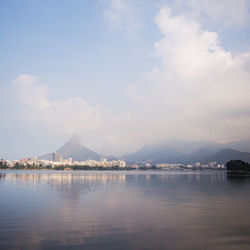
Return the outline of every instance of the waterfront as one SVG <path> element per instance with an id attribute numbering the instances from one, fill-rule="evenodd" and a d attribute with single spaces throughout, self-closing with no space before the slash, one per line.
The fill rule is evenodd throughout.
<path id="1" fill-rule="evenodd" d="M 111 172 L 81 171 L 68 172 L 64 171 L 42 171 L 2 170 L 0 174 L 0 249 L 84 249 L 146 249 L 250 249 L 250 219 L 249 215 L 250 207 L 250 179 L 228 179 L 225 171 L 115 171 Z"/>

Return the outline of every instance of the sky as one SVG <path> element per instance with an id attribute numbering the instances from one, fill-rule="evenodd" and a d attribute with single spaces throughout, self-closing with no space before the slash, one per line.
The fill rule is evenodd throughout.
<path id="1" fill-rule="evenodd" d="M 101 154 L 121 155 L 135 151 L 144 145 L 158 143 L 170 137 L 177 137 L 186 139 L 225 142 L 235 140 L 250 139 L 250 0 L 71 0 L 52 0 L 0 0 L 0 158 L 15 159 L 43 154 L 54 151 L 69 139 L 74 134 L 80 134 L 84 145 Z"/>

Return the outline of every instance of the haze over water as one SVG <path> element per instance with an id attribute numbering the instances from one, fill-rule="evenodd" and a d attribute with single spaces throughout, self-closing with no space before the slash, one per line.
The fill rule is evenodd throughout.
<path id="1" fill-rule="evenodd" d="M 231 249 L 250 249 L 250 219 L 249 215 L 250 207 L 250 179 L 234 180 L 228 179 L 225 172 L 215 171 L 178 172 L 142 171 L 87 172 L 39 171 L 0 171 L 0 249 L 81 249 L 85 248 L 92 249 Z"/>

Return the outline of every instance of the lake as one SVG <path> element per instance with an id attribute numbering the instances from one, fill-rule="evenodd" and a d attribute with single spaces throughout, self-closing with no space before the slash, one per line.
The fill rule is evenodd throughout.
<path id="1" fill-rule="evenodd" d="M 44 171 L 0 170 L 0 249 L 161 249 L 250 249 L 250 179 L 228 179 L 225 171 L 102 171 Z"/>

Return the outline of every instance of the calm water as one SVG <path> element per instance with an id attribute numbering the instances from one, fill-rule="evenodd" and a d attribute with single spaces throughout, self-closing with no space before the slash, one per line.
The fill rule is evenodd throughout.
<path id="1" fill-rule="evenodd" d="M 224 172 L 215 171 L 207 172 L 142 172 L 102 172 L 30 171 L 0 171 L 0 249 L 160 249 L 250 249 L 250 179 L 229 180 Z"/>

